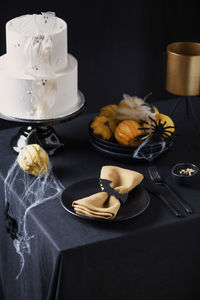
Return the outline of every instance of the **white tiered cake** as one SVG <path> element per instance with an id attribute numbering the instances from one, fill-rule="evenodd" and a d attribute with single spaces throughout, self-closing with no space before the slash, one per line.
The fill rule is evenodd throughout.
<path id="1" fill-rule="evenodd" d="M 0 113 L 6 116 L 24 119 L 48 119 L 60 117 L 73 112 L 79 104 L 77 81 L 77 62 L 75 58 L 67 53 L 67 23 L 61 19 L 56 17 L 53 13 L 48 12 L 40 15 L 27 15 L 15 18 L 6 24 L 6 39 L 7 53 L 0 57 Z"/>

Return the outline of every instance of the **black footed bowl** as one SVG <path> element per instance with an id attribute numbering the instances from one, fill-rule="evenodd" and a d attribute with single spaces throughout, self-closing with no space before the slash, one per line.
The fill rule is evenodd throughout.
<path id="1" fill-rule="evenodd" d="M 199 168 L 195 165 L 191 163 L 177 163 L 172 169 L 172 175 L 175 182 L 181 185 L 182 185 L 186 186 L 191 184 L 195 182 L 196 178 L 197 173 L 198 175 Z M 194 171 L 191 175 L 187 175 L 181 174 L 180 173 L 181 170 L 185 170 L 188 169 L 193 169 Z"/>

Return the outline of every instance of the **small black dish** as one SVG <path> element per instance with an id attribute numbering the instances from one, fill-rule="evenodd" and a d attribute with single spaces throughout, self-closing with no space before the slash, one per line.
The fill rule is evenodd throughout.
<path id="1" fill-rule="evenodd" d="M 172 169 L 172 176 L 176 183 L 181 184 L 179 185 L 187 186 L 191 184 L 195 181 L 195 178 L 199 170 L 199 168 L 195 165 L 191 163 L 177 163 Z M 194 171 L 191 175 L 187 175 L 181 174 L 180 173 L 181 170 L 188 169 L 186 168 L 193 169 Z"/>

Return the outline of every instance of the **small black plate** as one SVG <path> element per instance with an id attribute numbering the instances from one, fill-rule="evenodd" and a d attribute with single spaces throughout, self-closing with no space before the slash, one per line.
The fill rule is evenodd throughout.
<path id="1" fill-rule="evenodd" d="M 74 215 L 80 218 L 83 218 L 91 221 L 112 222 L 117 222 L 127 220 L 137 216 L 143 212 L 148 206 L 150 202 L 150 197 L 147 191 L 140 185 L 135 188 L 130 192 L 127 200 L 125 204 L 121 206 L 116 217 L 112 220 L 94 218 L 90 218 L 85 216 L 83 216 L 76 214 L 72 206 L 72 202 L 79 199 L 89 196 L 93 194 L 101 191 L 99 184 L 99 179 L 95 178 L 91 178 L 81 181 L 77 182 L 68 187 L 62 194 L 61 203 L 65 210 Z"/>

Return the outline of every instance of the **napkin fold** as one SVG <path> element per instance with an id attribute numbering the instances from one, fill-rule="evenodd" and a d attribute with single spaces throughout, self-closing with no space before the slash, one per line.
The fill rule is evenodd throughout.
<path id="1" fill-rule="evenodd" d="M 115 218 L 121 205 L 120 201 L 113 195 L 110 195 L 106 192 L 102 191 L 94 194 L 88 197 L 83 198 L 78 200 L 75 200 L 72 204 L 76 213 L 80 215 L 89 217 L 94 218 L 111 219 Z M 127 193 L 137 186 L 143 179 L 143 175 L 135 171 L 130 170 L 114 166 L 103 166 L 101 170 L 100 177 L 102 179 L 106 179 L 111 181 L 110 186 L 116 190 L 119 194 L 123 194 Z"/>

